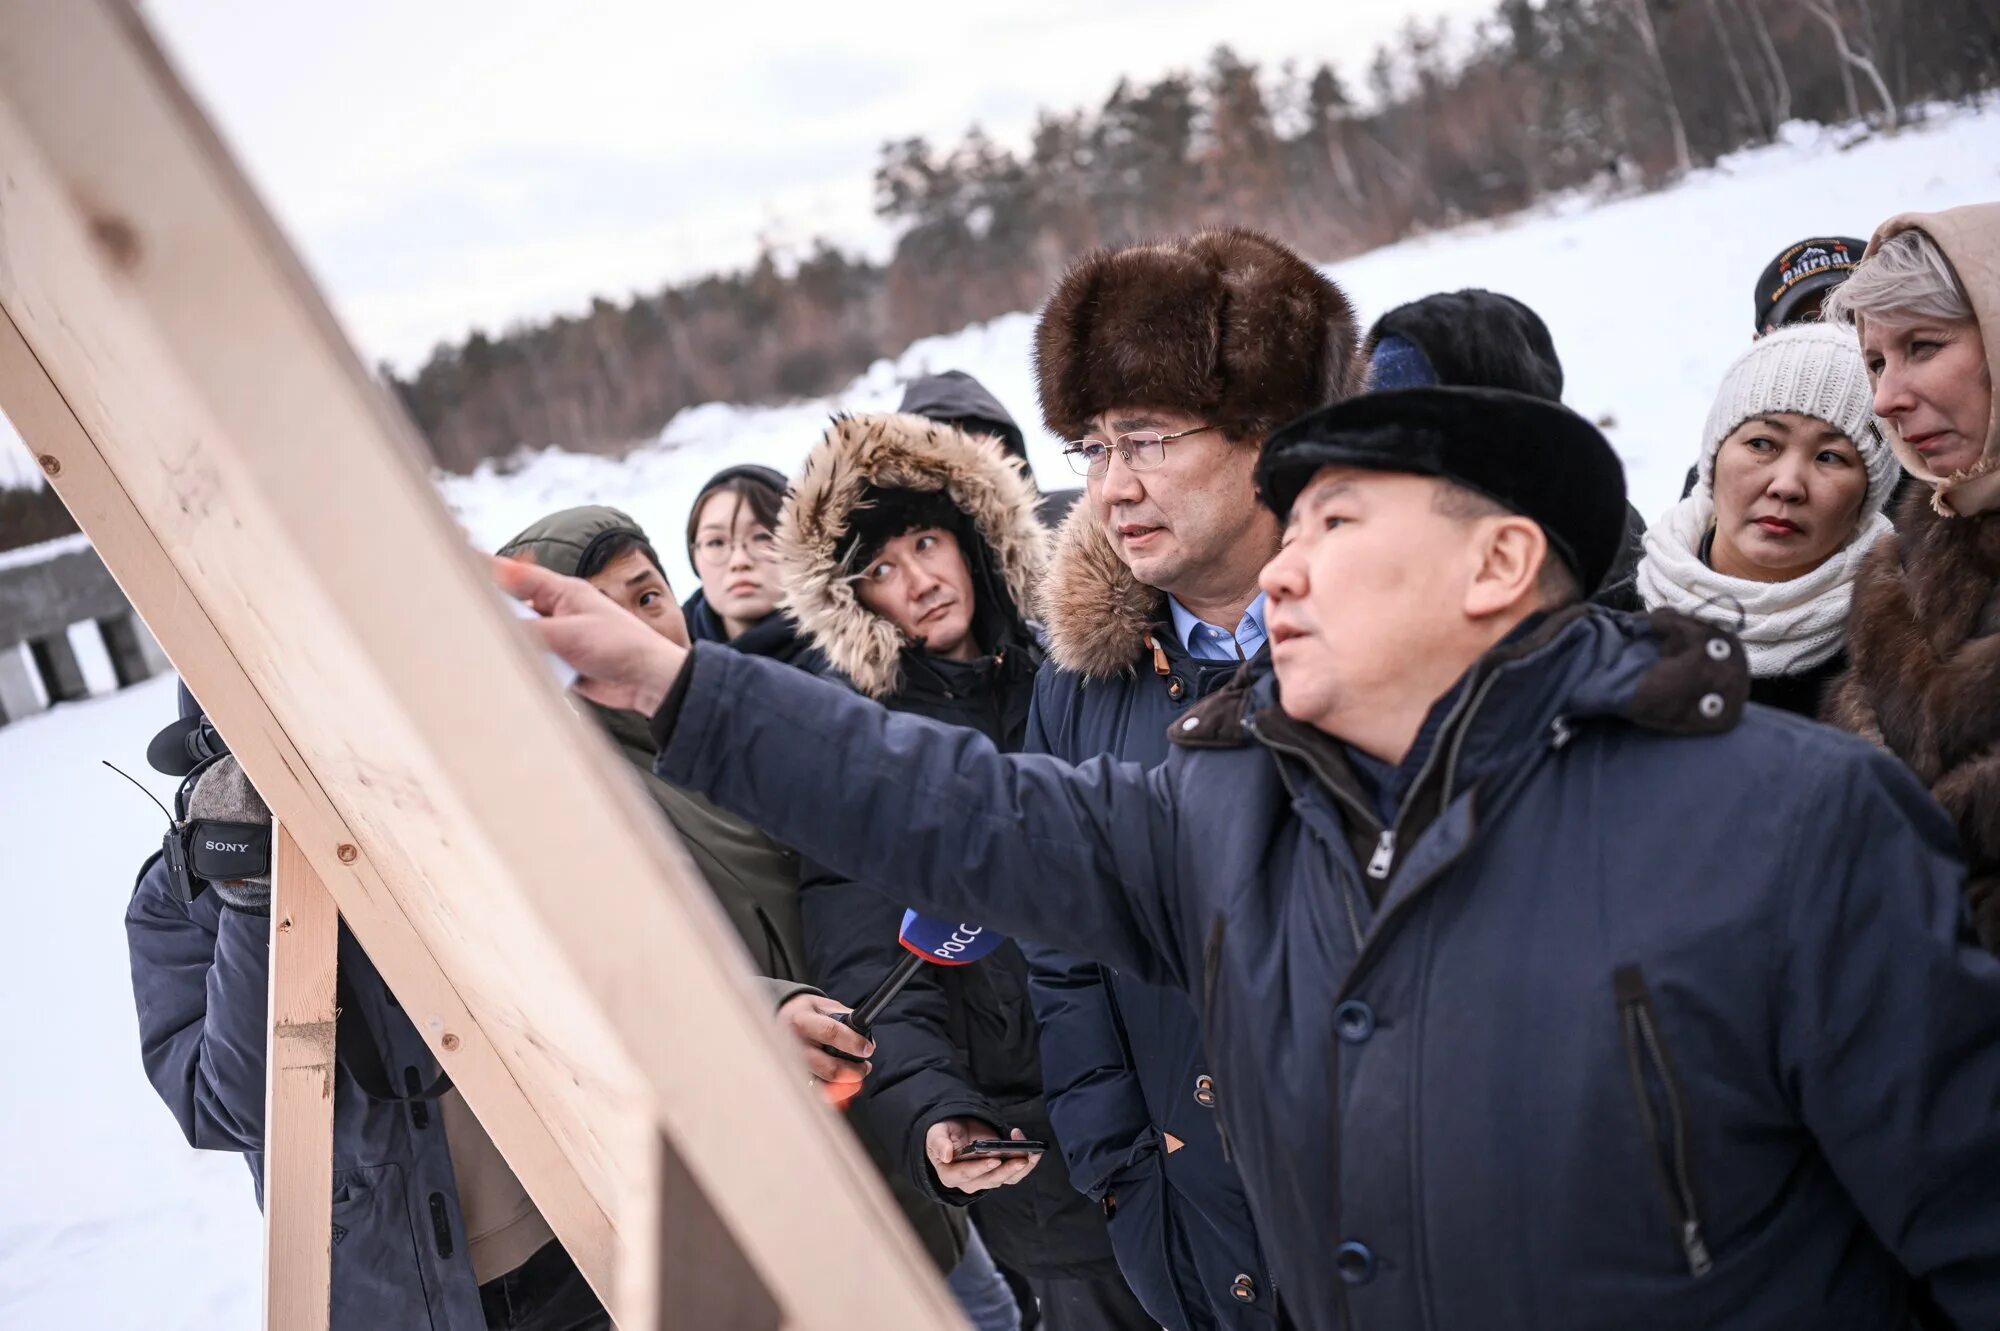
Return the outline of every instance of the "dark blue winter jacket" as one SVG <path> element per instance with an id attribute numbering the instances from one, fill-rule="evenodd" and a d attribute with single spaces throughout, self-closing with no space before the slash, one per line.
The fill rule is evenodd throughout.
<path id="1" fill-rule="evenodd" d="M 1299 1327 L 1522 1331 L 1645 1327 L 1759 1331 L 1902 1331 L 1917 1280 L 1962 1327 L 2000 1327 L 2000 964 L 1969 939 L 1950 823 L 1898 762 L 1850 736 L 1742 702 L 1748 682 L 1734 641 L 1672 614 L 1643 619 L 1577 607 L 1486 656 L 1449 698 L 1398 828 L 1384 833 L 1341 775 L 1340 745 L 1281 716 L 1272 680 L 1224 692 L 1176 723 L 1177 750 L 1162 768 L 1001 755 L 981 736 L 890 713 L 821 682 L 703 645 L 656 721 L 664 778 L 700 790 L 821 862 L 897 888 L 919 908 L 1066 945 L 1195 996 L 1225 1127 L 1277 1275 L 1284 1315 Z"/>
<path id="2" fill-rule="evenodd" d="M 1273 1326 L 1271 1285 L 1242 1185 L 1215 1124 L 1215 1095 L 1195 1013 L 1186 994 L 1115 970 L 1072 952 L 1029 943 L 1030 987 L 1040 1030 L 1043 1077 L 1048 1106 L 1075 1187 L 1104 1203 L 1121 1272 L 1151 1314 L 1174 1331 L 1227 1327 L 1258 1331 Z M 1239 663 L 1192 659 L 1162 623 L 1143 641 L 1107 645 L 1122 668 L 1087 672 L 1043 666 L 1024 748 L 1078 764 L 1102 754 L 1151 768 L 1168 757 L 1168 723 L 1235 675 Z"/>
<path id="3" fill-rule="evenodd" d="M 141 873 L 125 918 L 145 1070 L 193 1147 L 244 1153 L 261 1202 L 270 920 L 223 908 L 212 890 L 183 906 L 169 885 L 163 863 L 156 856 Z M 335 1331 L 484 1331 L 486 1320 L 466 1250 L 455 1177 L 436 1105 L 383 1103 L 367 1096 L 342 1064 L 335 1076 L 331 1328 Z M 343 1042 L 356 1022 L 372 1036 L 385 1076 L 413 1092 L 437 1076 L 437 1064 L 360 947 L 341 926 L 337 962 L 343 979 Z"/>

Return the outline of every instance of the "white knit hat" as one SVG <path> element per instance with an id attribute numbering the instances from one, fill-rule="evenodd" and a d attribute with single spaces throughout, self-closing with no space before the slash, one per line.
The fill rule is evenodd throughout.
<path id="1" fill-rule="evenodd" d="M 1869 477 L 1864 513 L 1879 512 L 1887 505 L 1901 473 L 1881 423 L 1872 412 L 1872 390 L 1853 329 L 1813 323 L 1781 327 L 1753 343 L 1727 370 L 1707 419 L 1699 468 L 1700 484 L 1712 493 L 1715 459 L 1721 443 L 1744 421 L 1766 413 L 1793 412 L 1824 421 L 1847 437 L 1856 446 Z"/>

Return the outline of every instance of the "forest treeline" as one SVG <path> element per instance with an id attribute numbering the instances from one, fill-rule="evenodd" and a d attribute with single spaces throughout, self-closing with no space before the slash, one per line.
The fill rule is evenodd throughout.
<path id="1" fill-rule="evenodd" d="M 910 138 L 884 144 L 874 178 L 876 209 L 899 236 L 886 265 L 859 260 L 822 243 L 788 263 L 768 251 L 748 270 L 714 275 L 621 303 L 598 299 L 588 312 L 441 346 L 412 377 L 390 377 L 445 468 L 461 471 L 525 445 L 614 450 L 655 434 L 679 408 L 709 400 L 754 401 L 827 392 L 914 339 L 1038 303 L 1062 268 L 1082 250 L 1220 222 L 1262 227 L 1327 262 L 1430 228 L 1514 211 L 1546 192 L 1592 183 L 1651 184 L 1772 137 L 1786 120 L 1864 120 L 1893 129 L 1926 101 L 1961 99 L 2000 84 L 2000 4 L 1975 0 L 1503 0 L 1473 32 L 1413 21 L 1375 53 L 1357 90 L 1326 64 L 1265 69 L 1220 47 L 1201 70 L 1118 84 L 1100 107 L 1042 113 L 1023 152 L 972 129 L 955 145 Z"/>
<path id="2" fill-rule="evenodd" d="M 749 268 L 674 285 L 623 303 L 598 298 L 587 312 L 443 345 L 411 376 L 383 369 L 446 469 L 460 472 L 524 446 L 616 451 L 655 434 L 678 409 L 710 400 L 753 401 L 825 393 L 917 338 L 1037 304 L 1065 265 L 1083 250 L 1223 222 L 1267 229 L 1319 260 L 1332 261 L 1420 231 L 1516 210 L 1544 193 L 1599 182 L 1625 188 L 1658 183 L 1736 149 L 1768 141 L 1787 120 L 1862 120 L 1892 130 L 1928 101 L 1963 99 L 2000 84 L 2000 7 L 1991 0 L 1502 0 L 1476 28 L 1412 22 L 1374 54 L 1357 89 L 1325 63 L 1264 68 L 1220 47 L 1201 69 L 1118 84 L 1099 107 L 1042 112 L 1022 152 L 972 129 L 954 144 L 910 138 L 884 143 L 874 175 L 876 209 L 898 236 L 890 259 L 877 265 L 818 242 L 801 257 L 765 253 Z"/>

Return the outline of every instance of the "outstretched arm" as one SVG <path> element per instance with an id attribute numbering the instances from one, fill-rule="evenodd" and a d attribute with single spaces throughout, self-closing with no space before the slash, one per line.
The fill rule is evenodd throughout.
<path id="1" fill-rule="evenodd" d="M 1163 984 L 1180 982 L 1180 959 L 1172 874 L 1177 813 L 1167 775 L 1103 759 L 1075 768 L 1043 755 L 1002 755 L 983 734 L 895 712 L 795 670 L 704 644 L 656 720 L 662 778 L 700 792 L 818 864 L 865 883 L 894 883 L 907 902 L 925 913 L 974 921 L 1020 939 L 1061 939 L 1066 947 Z"/>
<path id="2" fill-rule="evenodd" d="M 1164 777 L 1101 760 L 1076 769 L 1043 757 L 1003 757 L 984 736 L 889 712 L 830 683 L 723 649 L 709 648 L 692 656 L 583 582 L 514 561 L 494 560 L 492 572 L 503 589 L 539 612 L 527 625 L 543 645 L 579 671 L 578 691 L 603 705 L 653 714 L 661 751 L 657 771 L 669 783 L 701 792 L 807 857 L 852 879 L 897 885 L 920 910 L 972 920 L 1023 938 L 1061 939 L 1065 945 L 1161 983 L 1182 982 L 1171 874 L 1177 810 Z"/>

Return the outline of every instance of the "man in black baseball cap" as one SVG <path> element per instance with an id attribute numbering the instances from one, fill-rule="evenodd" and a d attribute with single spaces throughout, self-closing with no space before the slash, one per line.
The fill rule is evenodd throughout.
<path id="1" fill-rule="evenodd" d="M 1851 237 L 1830 236 L 1809 238 L 1790 245 L 1773 258 L 1760 275 L 1754 295 L 1754 326 L 1758 337 L 1789 324 L 1815 320 L 1827 291 L 1845 281 L 1865 254 L 1866 241 Z"/>

